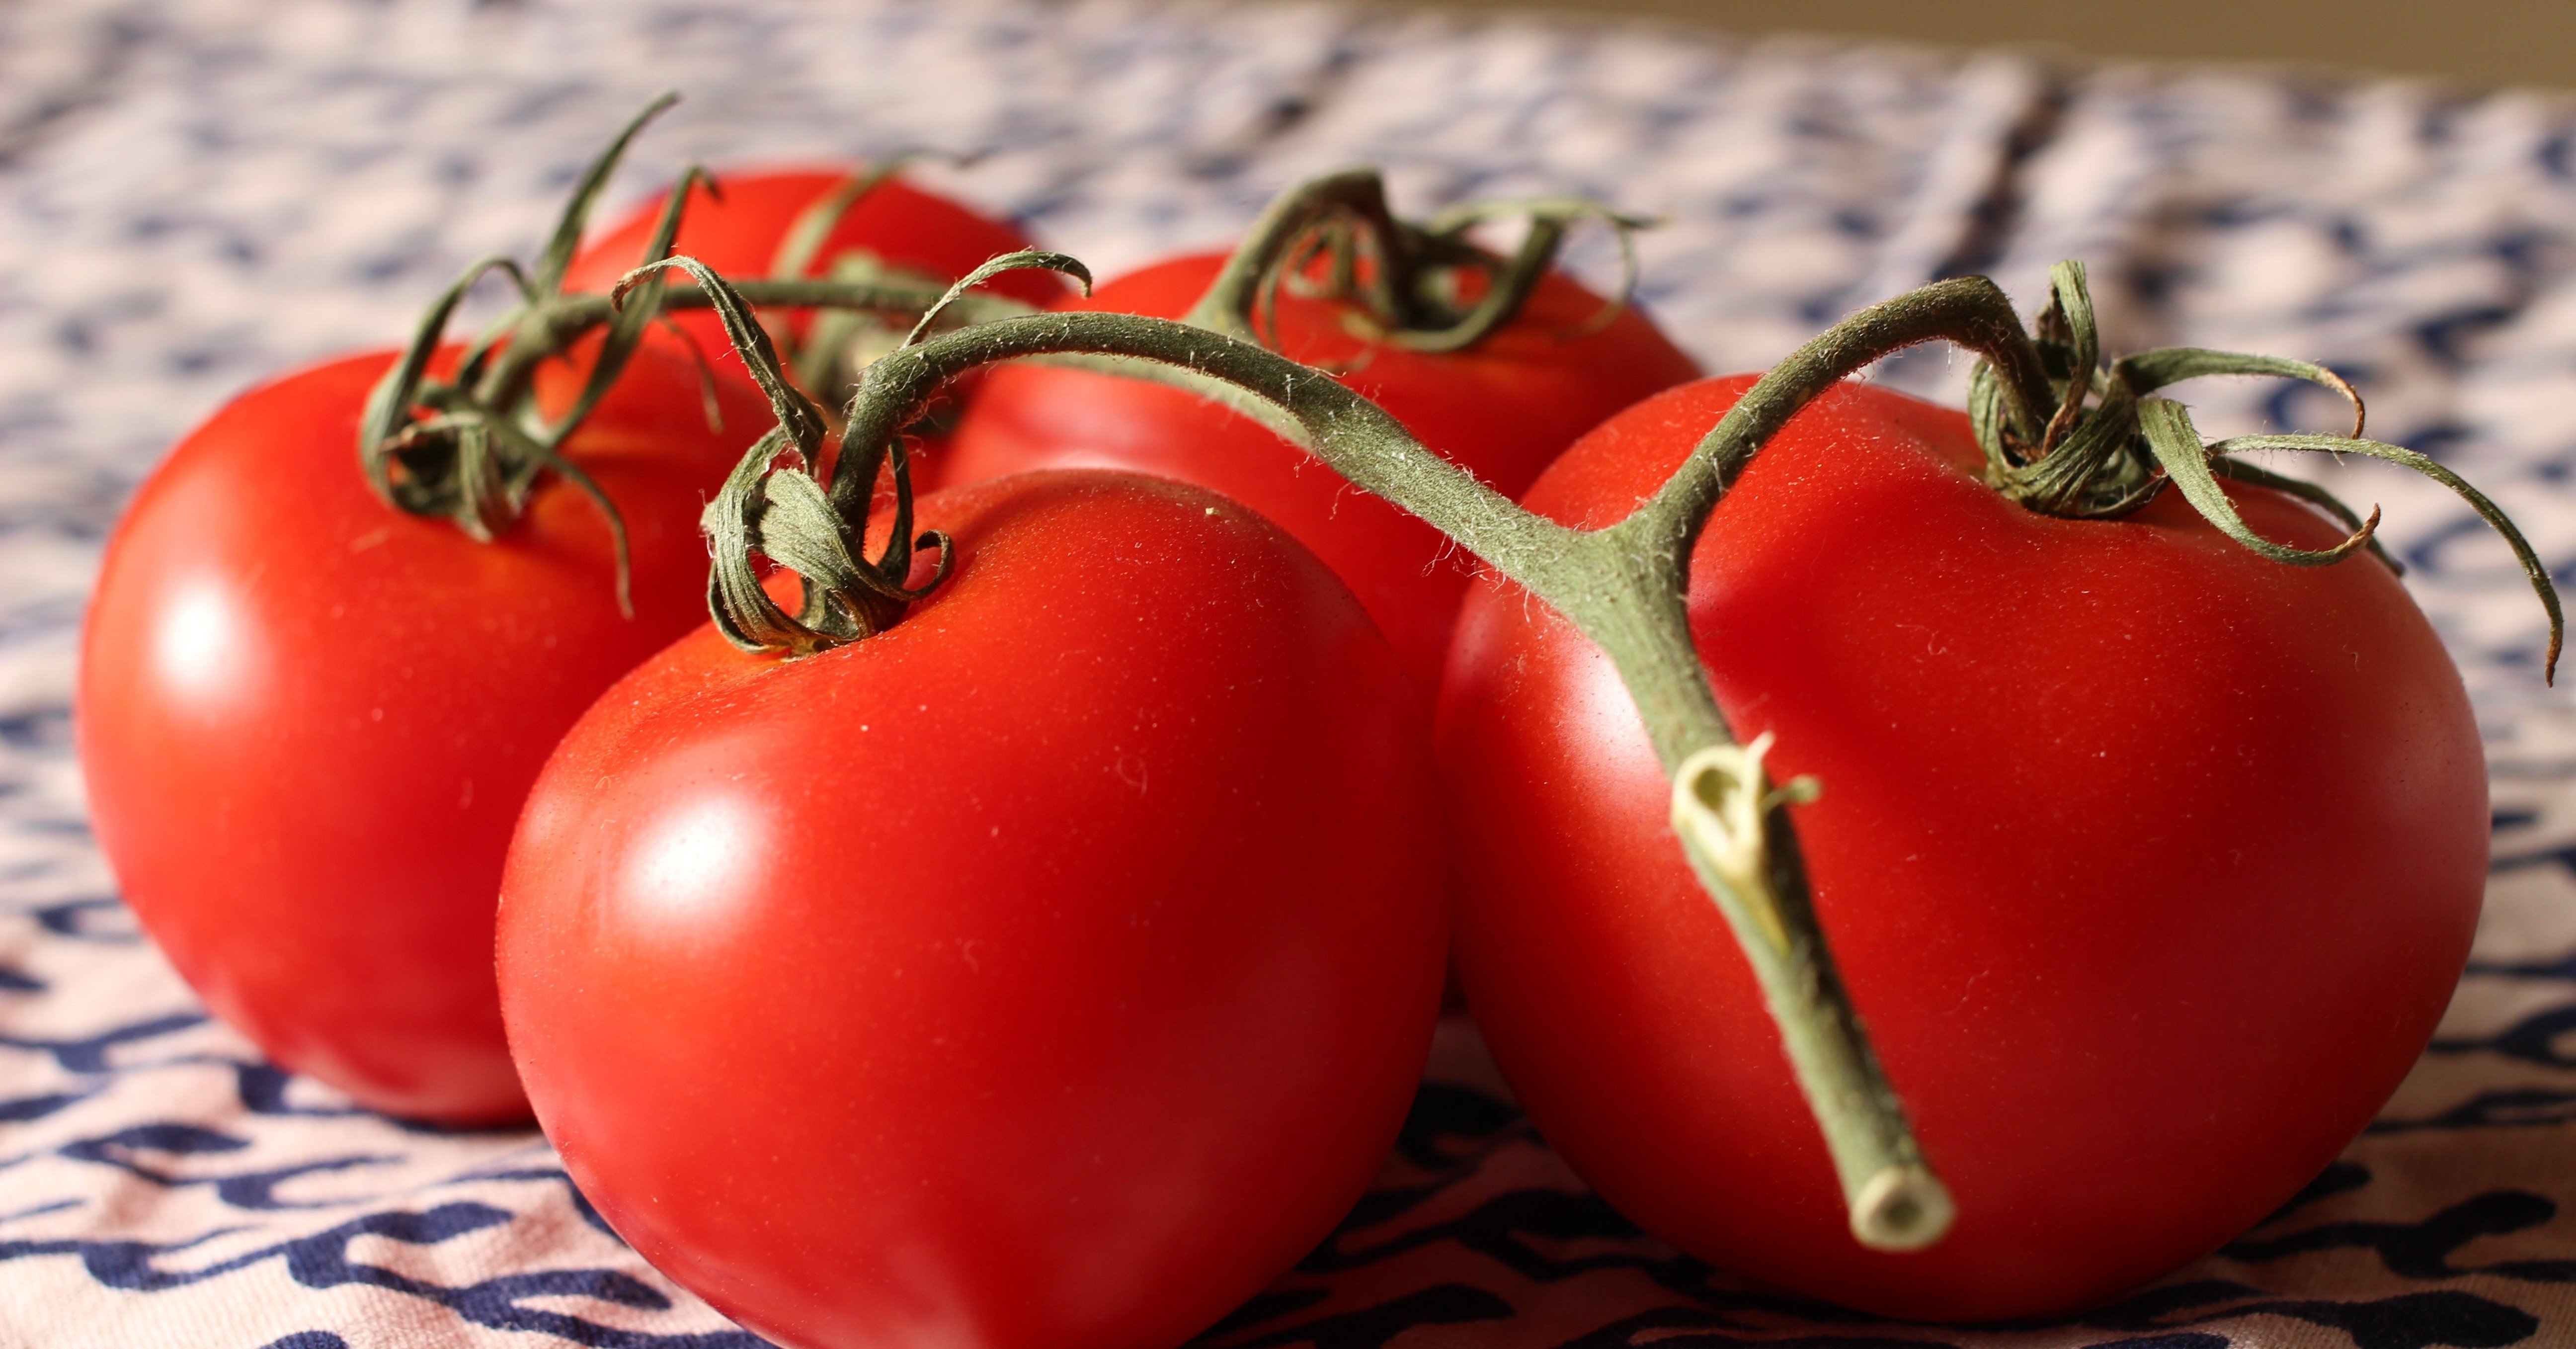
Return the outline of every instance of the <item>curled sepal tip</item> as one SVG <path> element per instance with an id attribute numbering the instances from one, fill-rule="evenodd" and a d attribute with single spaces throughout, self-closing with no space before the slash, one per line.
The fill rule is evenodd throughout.
<path id="1" fill-rule="evenodd" d="M 557 294 L 575 256 L 590 214 L 612 175 L 635 139 L 651 121 L 681 100 L 678 91 L 664 91 L 639 111 L 587 167 L 557 224 L 557 228 L 540 258 L 535 277 L 535 289 L 541 295 Z M 688 184 L 684 181 L 672 195 L 674 201 L 685 199 Z"/>
<path id="2" fill-rule="evenodd" d="M 2552 684 L 2564 634 L 2563 608 L 2550 573 L 2519 529 L 2491 499 L 2439 462 L 2408 448 L 2361 438 L 2302 434 L 2249 435 L 2203 444 L 2186 410 L 2170 400 L 2150 397 L 2137 405 L 2140 434 L 2168 479 L 2212 526 L 2244 547 L 2274 561 L 2301 566 L 2330 565 L 2365 547 L 2379 553 L 2375 536 L 2381 512 L 2375 507 L 2362 519 L 2321 487 L 2276 475 L 2231 457 L 2270 450 L 2361 455 L 2397 464 L 2439 482 L 2468 504 L 2511 548 L 2549 618 L 2549 633 L 2544 659 L 2544 681 Z M 2327 549 L 2298 549 L 2265 539 L 2248 528 L 2219 484 L 2219 478 L 2232 478 L 2282 490 L 2330 510 L 2350 531 L 2343 541 Z"/>
<path id="3" fill-rule="evenodd" d="M 769 337 L 738 290 L 697 259 L 673 256 L 636 269 L 618 283 L 613 302 L 661 268 L 678 267 L 696 279 L 758 385 L 765 391 L 779 422 L 740 459 L 700 519 L 712 549 L 708 596 L 710 615 L 726 638 L 740 649 L 804 655 L 880 632 L 945 578 L 953 562 L 951 542 L 936 530 L 912 535 L 909 456 L 898 438 L 887 455 L 896 495 L 892 534 L 879 558 L 864 558 L 865 493 L 858 494 L 846 514 L 810 472 L 823 458 L 825 431 L 820 410 L 786 378 Z M 764 556 L 800 576 L 804 599 L 799 614 L 790 616 L 769 597 L 754 567 L 753 556 Z M 914 549 L 936 548 L 937 562 L 933 576 L 920 587 L 908 586 Z M 873 483 L 879 461 L 875 453 L 841 463 L 842 473 Z"/>
<path id="4" fill-rule="evenodd" d="M 2253 531 L 2244 521 L 2210 469 L 2211 453 L 2201 440 L 2185 408 L 2169 399 L 2142 400 L 2137 409 L 2140 432 L 2167 478 L 2211 525 L 2245 548 L 2271 560 L 2294 566 L 2330 566 L 2369 544 L 2381 517 L 2375 505 L 2366 519 L 2341 542 L 2326 549 L 2304 549 L 2276 543 Z"/>
<path id="5" fill-rule="evenodd" d="M 1016 270 L 1033 269 L 1051 270 L 1075 278 L 1085 296 L 1090 294 L 1094 283 L 1092 273 L 1086 265 L 1069 255 L 1045 250 L 1027 249 L 995 256 L 982 263 L 948 287 L 941 297 L 922 314 L 900 345 L 905 348 L 916 346 L 932 331 L 939 320 L 974 288 L 995 276 Z"/>
<path id="6" fill-rule="evenodd" d="M 770 338 L 739 291 L 699 260 L 684 255 L 665 257 L 639 266 L 622 277 L 610 293 L 612 306 L 622 308 L 636 289 L 646 284 L 665 269 L 676 268 L 687 272 L 705 293 L 728 336 L 769 401 L 793 447 L 811 459 L 817 459 L 827 430 L 819 409 L 786 378 Z"/>
<path id="7" fill-rule="evenodd" d="M 584 422 L 617 381 L 641 341 L 646 327 L 662 315 L 659 303 L 664 278 L 656 272 L 641 284 L 638 295 L 619 295 L 588 378 L 573 407 L 546 437 L 549 445 L 557 446 Z M 686 166 L 662 208 L 650 237 L 641 263 L 648 266 L 669 256 L 681 221 L 683 206 L 692 187 L 704 184 L 712 188 L 713 180 L 701 166 L 693 163 Z"/>
<path id="8" fill-rule="evenodd" d="M 2349 436 L 2359 438 L 2366 427 L 2366 406 L 2358 390 L 2340 375 L 2323 365 L 2288 358 L 2187 347 L 2155 349 L 2126 356 L 2113 364 L 2112 375 L 2133 394 L 2142 396 L 2187 380 L 2211 376 L 2275 377 L 2302 380 L 2332 391 L 2348 403 L 2354 416 Z"/>
<path id="9" fill-rule="evenodd" d="M 2040 454 L 2053 450 L 2075 429 L 2100 361 L 2097 317 L 2091 299 L 2086 271 L 2080 261 L 2068 259 L 2051 266 L 2051 299 L 2036 323 L 2043 352 L 2057 352 L 2064 361 L 2064 386 L 2059 406 L 2044 429 Z"/>
<path id="10" fill-rule="evenodd" d="M 701 521 L 714 561 L 708 577 L 708 606 L 713 621 L 731 644 L 748 651 L 782 650 L 799 655 L 821 647 L 822 635 L 788 615 L 768 596 L 750 559 L 757 547 L 758 527 L 768 503 L 759 485 L 787 444 L 784 428 L 774 428 L 759 439 L 730 472 L 723 486 L 702 512 Z"/>
<path id="11" fill-rule="evenodd" d="M 2563 647 L 2565 621 L 2562 605 L 2549 570 L 2522 532 L 2490 498 L 2440 462 L 2406 447 L 2366 439 L 2302 434 L 2270 434 L 2234 437 L 2211 444 L 2206 451 L 2212 461 L 2224 464 L 2233 476 L 2246 476 L 2247 465 L 2226 462 L 2229 456 L 2268 451 L 2292 451 L 2359 455 L 2394 463 L 2433 479 L 2461 498 L 2508 544 L 2547 614 L 2549 629 L 2544 658 L 2544 681 L 2554 685 L 2554 670 Z"/>
<path id="12" fill-rule="evenodd" d="M 1774 738 L 1767 731 L 1746 744 L 1710 744 L 1685 756 L 1672 773 L 1671 822 L 1696 873 L 1748 956 L 1782 1036 L 1783 1049 L 1821 1125 L 1846 1200 L 1849 1225 L 1856 1240 L 1873 1250 L 1906 1251 L 1929 1247 L 1947 1234 L 1956 1205 L 1920 1150 L 1896 1098 L 1824 951 L 1784 807 L 1813 802 L 1820 792 L 1812 777 L 1773 785 L 1763 765 Z"/>

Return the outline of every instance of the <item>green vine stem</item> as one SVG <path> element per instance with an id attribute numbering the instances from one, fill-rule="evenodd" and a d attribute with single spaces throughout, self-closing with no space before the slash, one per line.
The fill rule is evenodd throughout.
<path id="1" fill-rule="evenodd" d="M 632 614 L 626 522 L 614 502 L 561 448 L 611 390 L 649 325 L 677 311 L 726 305 L 698 268 L 688 284 L 669 285 L 657 269 L 621 298 L 561 291 L 591 212 L 633 140 L 678 98 L 664 93 L 639 112 L 585 169 L 533 269 L 496 256 L 471 265 L 426 311 L 408 347 L 370 394 L 357 435 L 361 468 L 375 493 L 395 510 L 449 520 L 477 541 L 490 541 L 514 526 L 543 475 L 560 475 L 590 497 L 612 530 L 620 611 Z M 1633 276 L 1627 233 L 1642 224 L 1581 201 L 1549 200 L 1463 206 L 1420 228 L 1392 216 L 1375 170 L 1353 170 L 1320 178 L 1282 195 L 1194 312 L 1249 341 L 1261 301 L 1324 245 L 1333 249 L 1335 274 L 1390 327 L 1389 340 L 1428 350 L 1455 350 L 1479 340 L 1517 314 L 1575 221 L 1595 215 L 1616 227 Z M 967 292 L 860 255 L 837 259 L 827 277 L 803 276 L 839 219 L 901 166 L 899 158 L 853 176 L 815 202 L 792 224 L 767 277 L 728 282 L 724 294 L 755 309 L 801 308 L 821 311 L 802 349 L 785 353 L 808 388 L 849 389 L 856 348 L 911 328 L 918 341 L 924 314 L 967 326 L 1032 312 L 1029 306 L 1000 295 Z M 495 271 L 512 279 L 520 302 L 466 347 L 447 379 L 429 373 L 454 312 L 477 281 Z M 536 408 L 532 385 L 537 368 L 605 328 L 583 387 L 565 415 L 548 421 Z M 693 189 L 717 193 L 715 181 L 691 165 L 668 195 L 640 264 L 650 269 L 668 255 Z M 1530 226 L 1513 257 L 1499 260 L 1466 242 L 1465 231 L 1483 220 L 1517 212 Z M 1487 277 L 1484 293 L 1463 308 L 1443 297 L 1465 269 Z M 1294 429 L 1257 400 L 1229 400 L 1294 437 Z M 843 614 L 824 630 L 869 622 Z M 878 595 L 860 607 L 897 603 Z M 708 416 L 716 416 L 710 376 Z"/>
<path id="2" fill-rule="evenodd" d="M 2146 500 L 2156 485 L 2175 481 L 2199 505 L 2202 475 L 2245 450 L 2283 448 L 2410 452 L 2346 438 L 2271 435 L 2182 449 L 2189 422 L 2142 405 L 2117 391 L 2205 372 L 2311 375 L 2312 369 L 2197 352 L 2148 353 L 2100 373 L 2079 272 L 2033 341 L 1999 289 L 1982 276 L 1934 284 L 1856 314 L 1803 347 L 1751 387 L 1656 494 L 1625 519 L 1602 530 L 1573 530 L 1524 511 L 1418 444 L 1391 416 L 1331 378 L 1242 338 L 1186 324 L 1108 313 L 1059 313 L 995 321 L 900 350 L 870 366 L 848 411 L 846 448 L 893 446 L 945 381 L 990 361 L 1049 357 L 1116 369 L 1161 366 L 1175 382 L 1231 391 L 1233 403 L 1267 405 L 1282 428 L 1348 479 L 1422 517 L 1556 608 L 1606 652 L 1629 691 L 1672 783 L 1671 820 L 1688 861 L 1746 952 L 1836 1168 L 1856 1240 L 1879 1250 L 1915 1250 L 1940 1240 L 1956 1214 L 1949 1194 L 1924 1156 L 1844 986 L 1812 905 L 1790 809 L 1815 797 L 1814 782 L 1772 783 L 1762 765 L 1769 737 L 1739 745 L 1712 695 L 1687 620 L 1688 560 L 1710 511 L 1757 451 L 1801 409 L 1840 380 L 1904 347 L 1945 339 L 1979 354 L 1976 422 L 2007 477 L 2102 441 L 2128 446 L 2128 427 L 2156 467 L 2142 470 L 2105 450 L 2094 457 L 2104 473 L 2145 474 L 2148 482 L 2104 485 L 2081 476 L 2055 486 L 2051 501 Z M 761 476 L 749 458 L 710 516 L 744 510 Z M 757 528 L 725 536 L 717 556 L 767 547 Z M 831 502 L 847 510 L 865 503 L 864 487 L 835 482 Z M 2551 615 L 2554 656 L 2560 614 L 2545 571 L 2532 576 Z M 2492 505 L 2437 467 L 2428 470 L 2488 514 Z M 2499 514 L 2488 515 L 2530 566 L 2530 548 Z M 2334 557 L 2274 549 L 2286 562 L 2323 563 Z M 2340 558 L 2368 539 L 2367 525 L 2332 554 Z M 874 453 L 848 461 L 873 477 Z"/>
<path id="3" fill-rule="evenodd" d="M 1690 636 L 1683 600 L 1689 545 L 1725 477 L 1789 416 L 1842 375 L 1905 345 L 1952 336 L 2026 374 L 2032 407 L 2048 386 L 2017 320 L 1992 284 L 1976 280 L 1923 291 L 1845 323 L 1756 386 L 1658 500 L 1609 531 L 1575 531 L 1526 512 L 1416 443 L 1392 417 L 1330 378 L 1251 343 L 1183 324 L 1109 313 L 1048 314 L 973 327 L 885 357 L 871 367 L 849 412 L 847 447 L 899 443 L 899 432 L 947 379 L 990 361 L 1068 353 L 1140 359 L 1184 368 L 1274 404 L 1292 419 L 1316 454 L 1349 479 L 1421 516 L 1558 608 L 1610 654 L 1638 705 L 1675 787 L 1684 848 L 1754 961 L 1802 1084 L 1823 1126 L 1862 1242 L 1902 1250 L 1938 1240 L 1952 1212 L 1948 1196 L 1923 1158 L 1846 995 L 1807 899 L 1804 872 L 1784 809 L 1799 793 L 1777 793 L 1735 742 L 1709 690 Z"/>

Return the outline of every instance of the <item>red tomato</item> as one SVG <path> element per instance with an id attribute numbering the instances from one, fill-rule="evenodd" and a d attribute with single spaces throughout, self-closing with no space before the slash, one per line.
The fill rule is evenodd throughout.
<path id="1" fill-rule="evenodd" d="M 917 189 L 896 176 L 880 181 L 843 213 L 803 275 L 826 276 L 834 259 L 851 252 L 865 252 L 883 263 L 951 281 L 996 255 L 1028 248 L 1027 239 L 1011 224 L 985 217 L 944 197 Z M 701 187 L 693 189 L 673 245 L 674 253 L 694 257 L 732 280 L 768 278 L 780 247 L 804 211 L 851 176 L 855 169 L 783 169 L 727 173 L 719 178 L 721 200 Z M 667 191 L 591 242 L 575 257 L 563 284 L 567 291 L 606 291 L 640 261 L 667 197 Z M 1022 270 L 995 277 L 985 288 L 1041 307 L 1064 294 L 1063 281 L 1051 272 Z M 693 310 L 674 315 L 711 355 L 731 350 L 720 323 L 709 310 Z"/>
<path id="2" fill-rule="evenodd" d="M 1854 1000 L 1959 1211 L 1948 1238 L 1920 1254 L 1864 1251 L 1748 968 L 1666 825 L 1670 788 L 1608 663 L 1549 608 L 1495 584 L 1468 601 L 1440 710 L 1440 743 L 1463 879 L 1456 957 L 1470 1002 L 1507 1077 L 1541 1131 L 1600 1193 L 1645 1228 L 1704 1260 L 1804 1293 L 1892 1316 L 1979 1320 L 2047 1313 L 2106 1298 L 2206 1252 L 2288 1199 L 2360 1131 L 2425 1045 L 2462 969 L 2484 882 L 2488 821 L 2480 743 L 2457 672 L 2390 570 L 2366 557 L 2308 570 L 2268 562 L 2221 537 L 2171 492 L 2124 521 L 2067 521 L 2029 512 L 1985 488 L 1965 416 L 1847 383 L 1793 419 L 1716 508 L 1694 554 L 1688 612 L 1721 704 L 1741 737 L 1775 732 L 1774 780 L 1814 774 L 1822 799 L 1795 811 L 1820 916 Z M 1624 412 L 1573 448 L 1529 493 L 1530 508 L 1566 524 L 1608 525 L 1653 491 L 1751 380 L 1691 384 Z M 2290 497 L 2230 483 L 2245 520 L 2274 540 L 2322 548 L 2343 531 Z"/>
<path id="3" fill-rule="evenodd" d="M 519 524 L 493 544 L 474 543 L 449 522 L 400 514 L 371 494 L 355 454 L 359 409 L 391 356 L 375 352 L 309 368 L 244 395 L 186 438 L 146 483 L 112 539 L 87 622 L 78 696 L 78 743 L 99 838 L 138 916 L 207 1004 L 275 1059 L 392 1114 L 461 1123 L 525 1119 L 527 1109 L 506 1051 L 489 953 L 502 856 L 526 789 L 557 739 L 604 687 L 704 617 L 704 554 L 696 523 L 702 502 L 769 418 L 758 390 L 730 375 L 718 384 L 727 431 L 708 430 L 689 356 L 654 336 L 566 449 L 620 506 L 633 543 L 633 620 L 617 611 L 610 530 L 595 505 L 567 482 L 543 481 Z M 560 412 L 579 386 L 559 361 L 540 372 L 540 403 Z"/>
<path id="4" fill-rule="evenodd" d="M 1086 465 L 1124 468 L 1195 482 L 1254 507 L 1307 545 L 1349 584 L 1396 649 L 1426 702 L 1438 684 L 1452 625 L 1470 573 L 1446 536 L 1409 514 L 1361 491 L 1251 420 L 1172 387 L 1071 369 L 1018 365 L 990 370 L 944 453 L 944 482 L 968 482 L 1034 467 Z M 1341 380 L 1397 416 L 1416 437 L 1507 495 L 1516 495 L 1575 438 L 1618 409 L 1697 374 L 1695 364 L 1632 308 L 1590 335 L 1574 336 L 1599 317 L 1602 301 L 1562 274 L 1550 273 L 1514 322 L 1466 352 L 1426 354 L 1355 336 L 1344 322 L 1354 311 L 1340 303 L 1281 295 L 1277 307 L 1278 348 L 1293 359 L 1348 371 Z M 1210 254 L 1174 259 L 1110 282 L 1089 297 L 1059 306 L 1178 318 L 1206 291 L 1225 259 Z"/>
<path id="5" fill-rule="evenodd" d="M 1329 572 L 1259 517 L 1196 489 L 1127 474 L 1033 474 L 922 498 L 922 525 L 951 532 L 960 558 L 951 579 L 892 629 L 800 660 L 742 654 L 705 627 L 636 670 L 569 734 L 532 794 L 505 880 L 498 936 L 504 1007 L 533 1102 L 568 1168 L 608 1221 L 654 1264 L 760 1334 L 794 1346 L 960 1343 L 995 1349 L 1155 1349 L 1200 1331 L 1312 1248 L 1360 1195 L 1409 1106 L 1436 1013 L 1446 928 L 1428 730 L 1385 643 Z"/>

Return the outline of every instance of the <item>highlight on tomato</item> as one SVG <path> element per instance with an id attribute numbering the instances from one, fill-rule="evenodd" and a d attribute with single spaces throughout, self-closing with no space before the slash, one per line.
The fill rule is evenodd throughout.
<path id="1" fill-rule="evenodd" d="M 1890 1316 L 1981 1321 L 2064 1311 L 2113 1296 L 2209 1251 L 2287 1201 L 2362 1130 L 2420 1054 L 2462 973 L 2485 882 L 2489 820 L 2481 743 L 2458 673 L 2362 522 L 2318 493 L 2234 457 L 2270 448 L 2375 453 L 2455 478 L 2403 450 L 2335 437 L 2267 436 L 2204 448 L 2177 404 L 2146 396 L 2176 379 L 2219 373 L 2334 377 L 2299 363 L 2157 351 L 2096 369 L 2080 272 L 2063 272 L 2044 350 L 2065 393 L 2050 453 L 2008 440 L 1987 371 L 1981 420 L 1868 385 L 1833 384 L 1786 421 L 1709 512 L 1689 567 L 1688 623 L 1722 711 L 1772 780 L 1821 786 L 1793 815 L 1815 912 L 1845 989 L 1956 1212 L 1955 1226 L 1923 1250 L 1871 1250 L 1860 1241 L 1754 973 L 1671 837 L 1673 782 L 1602 651 L 1510 582 L 1481 585 L 1466 603 L 1439 710 L 1439 742 L 1461 877 L 1455 957 L 1469 1002 L 1508 1081 L 1549 1143 L 1622 1213 L 1695 1257 L 1779 1287 Z M 1611 526 L 1651 497 L 1756 382 L 1743 375 L 1675 388 L 1610 419 L 1556 462 L 1523 503 L 1577 529 Z"/>
<path id="2" fill-rule="evenodd" d="M 634 133 L 668 101 L 649 107 L 591 167 L 533 275 L 519 277 L 526 325 L 467 348 L 440 342 L 448 318 L 476 277 L 510 264 L 479 263 L 431 307 L 410 349 L 329 360 L 247 393 L 192 432 L 150 476 L 111 537 L 84 631 L 76 711 L 78 745 L 100 843 L 141 922 L 209 1007 L 275 1059 L 393 1115 L 469 1125 L 528 1117 L 503 1033 L 489 950 L 503 854 L 525 792 L 554 743 L 604 687 L 703 618 L 702 504 L 767 419 L 760 390 L 649 327 L 649 296 L 611 319 L 605 297 L 563 293 L 562 273 L 590 202 Z M 667 246 L 675 221 L 665 215 L 649 255 Z"/>
<path id="3" fill-rule="evenodd" d="M 1318 178 L 1282 194 L 1235 253 L 1178 256 L 1062 301 L 1060 310 L 1122 312 L 1187 321 L 1265 344 L 1297 361 L 1321 368 L 1393 413 L 1417 438 L 1506 495 L 1516 495 L 1580 433 L 1639 398 L 1698 375 L 1697 365 L 1630 303 L 1606 301 L 1551 264 L 1568 228 L 1587 215 L 1603 216 L 1623 233 L 1639 224 L 1570 200 L 1465 207 L 1419 227 L 1391 215 L 1375 170 L 1354 170 Z M 1448 636 L 1471 572 L 1441 532 L 1321 467 L 1239 403 L 1229 406 L 1199 391 L 1087 369 L 1023 365 L 987 371 L 940 459 L 939 481 L 959 484 L 1035 467 L 1110 466 L 1195 482 L 1246 504 L 1281 525 L 1335 569 L 1397 649 L 1427 703 L 1438 684 Z M 1467 231 L 1491 216 L 1519 213 L 1532 222 L 1514 256 L 1501 258 L 1473 245 Z"/>
<path id="4" fill-rule="evenodd" d="M 772 374 L 783 427 L 751 450 L 711 509 L 718 619 L 638 667 L 568 733 L 533 791 L 511 853 L 499 918 L 499 971 L 510 1036 L 539 1118 L 586 1197 L 655 1266 L 758 1333 L 798 1349 L 957 1339 L 1008 1349 L 1129 1349 L 1180 1344 L 1260 1289 L 1318 1242 L 1362 1192 L 1408 1110 L 1436 1013 L 1446 940 L 1437 809 L 1425 719 L 1390 650 L 1344 587 L 1296 542 L 1244 507 L 1183 483 L 1093 470 L 1025 474 L 912 499 L 902 445 L 854 430 L 827 491 L 808 472 L 823 442 L 820 414 Z M 893 481 L 889 510 L 858 530 L 881 468 Z M 728 308 L 739 341 L 763 346 L 747 312 Z M 763 587 L 754 554 L 790 564 Z"/>
<path id="5" fill-rule="evenodd" d="M 632 614 L 620 612 L 618 546 L 606 517 L 569 481 L 537 483 L 508 527 L 480 543 L 449 522 L 392 509 L 370 491 L 352 452 L 367 397 L 399 353 L 352 355 L 298 372 L 242 396 L 188 436 L 150 477 L 113 535 L 86 622 L 76 710 L 79 749 L 99 841 L 141 923 L 211 1008 L 274 1059 L 391 1114 L 460 1123 L 526 1118 L 500 1025 L 488 950 L 501 861 L 522 797 L 555 740 L 597 695 L 636 662 L 702 620 L 698 510 L 759 423 L 759 392 L 732 375 L 712 384 L 729 431 L 709 428 L 692 357 L 667 338 L 646 337 L 620 380 L 560 448 L 622 515 Z M 572 401 L 582 373 L 555 363 L 534 372 L 534 405 L 558 412 Z"/>

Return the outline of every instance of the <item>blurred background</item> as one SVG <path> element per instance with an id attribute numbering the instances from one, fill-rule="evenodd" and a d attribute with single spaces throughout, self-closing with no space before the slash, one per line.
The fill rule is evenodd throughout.
<path id="1" fill-rule="evenodd" d="M 1652 17 L 1748 33 L 1803 32 L 1967 46 L 2038 46 L 2094 57 L 2291 63 L 2440 78 L 2475 86 L 2522 85 L 2576 88 L 2576 4 L 2563 0 L 2460 0 L 2436 5 L 2409 0 L 2365 0 L 2329 5 L 2300 0 L 2165 0 L 2152 4 L 1975 0 L 1935 5 L 1899 0 L 1553 0 L 1365 0 L 1371 7 L 1540 12 L 1601 17 Z"/>

